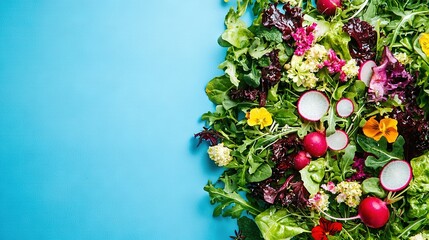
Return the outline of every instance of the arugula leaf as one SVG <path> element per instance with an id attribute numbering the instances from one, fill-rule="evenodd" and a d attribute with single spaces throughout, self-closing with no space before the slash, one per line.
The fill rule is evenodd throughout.
<path id="1" fill-rule="evenodd" d="M 375 156 L 368 156 L 365 162 L 365 166 L 376 169 L 383 166 L 387 163 L 392 160 L 399 159 L 403 159 L 404 155 L 403 150 L 403 146 L 405 142 L 404 138 L 401 136 L 399 136 L 392 146 L 392 150 L 390 152 L 387 145 L 387 141 L 383 136 L 378 142 L 373 139 L 362 135 L 358 135 L 357 140 L 358 144 L 362 147 L 363 150 L 374 155 Z"/>
<path id="2" fill-rule="evenodd" d="M 250 214 L 257 215 L 261 212 L 259 209 L 252 205 L 236 192 L 229 193 L 225 192 L 222 188 L 217 188 L 209 181 L 207 185 L 203 189 L 208 192 L 211 200 L 210 201 L 213 205 L 217 204 L 214 210 L 213 215 L 218 216 L 222 215 L 224 217 L 229 216 L 233 218 L 238 218 L 242 215 L 244 211 L 248 211 Z"/>
<path id="3" fill-rule="evenodd" d="M 265 240 L 286 240 L 305 232 L 310 232 L 307 230 L 302 228 L 298 225 L 296 217 L 289 214 L 285 209 L 277 210 L 273 207 L 274 208 L 270 208 L 256 216 L 255 221 L 261 231 L 262 235 Z"/>
<path id="4" fill-rule="evenodd" d="M 243 76 L 243 80 L 250 86 L 254 87 L 258 87 L 260 84 L 261 74 L 261 70 L 257 69 L 256 64 L 252 64 L 251 71 Z"/>
<path id="5" fill-rule="evenodd" d="M 343 180 L 345 180 L 347 175 L 347 174 L 351 173 L 355 172 L 354 171 L 351 166 L 353 164 L 354 160 L 355 153 L 356 151 L 356 147 L 354 143 L 349 143 L 345 150 L 344 148 L 344 153 L 339 162 L 339 167 L 341 171 L 341 175 Z"/>

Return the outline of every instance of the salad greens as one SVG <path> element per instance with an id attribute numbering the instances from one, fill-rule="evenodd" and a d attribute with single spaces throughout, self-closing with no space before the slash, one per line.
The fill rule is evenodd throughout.
<path id="1" fill-rule="evenodd" d="M 225 30 L 218 39 L 218 44 L 227 49 L 225 59 L 219 66 L 225 73 L 207 82 L 205 90 L 209 100 L 215 104 L 214 110 L 202 114 L 206 127 L 194 136 L 209 144 L 208 155 L 224 171 L 216 182 L 209 181 L 205 187 L 214 206 L 213 216 L 237 218 L 238 229 L 232 239 L 317 239 L 407 239 L 425 239 L 429 234 L 429 21 L 429 6 L 426 0 L 344 0 L 334 16 L 327 16 L 318 12 L 314 2 L 305 0 L 236 0 L 236 8 L 230 8 L 225 17 Z M 389 192 L 380 184 L 379 175 L 383 167 L 392 160 L 404 160 L 411 164 L 413 179 L 403 192 Z M 358 219 L 359 205 L 366 197 L 379 197 L 388 207 L 391 218 L 380 228 L 371 228 Z M 307 91 L 317 91 L 326 95 L 329 108 L 319 120 L 307 121 L 297 103 Z M 328 137 L 341 130 L 348 139 L 333 139 L 347 145 L 343 150 L 329 149 L 321 156 L 311 156 L 309 149 L 328 143 L 302 141 L 307 134 L 317 131 Z M 344 98 L 353 103 L 353 113 L 347 117 L 339 117 L 337 103 Z M 310 163 L 301 169 L 294 166 L 307 161 L 308 157 Z M 253 17 L 250 23 L 242 20 L 247 13 Z M 361 81 L 364 76 L 369 76 L 369 83 Z M 311 108 L 310 104 L 299 104 L 304 108 Z M 376 67 L 362 67 L 369 62 Z"/>

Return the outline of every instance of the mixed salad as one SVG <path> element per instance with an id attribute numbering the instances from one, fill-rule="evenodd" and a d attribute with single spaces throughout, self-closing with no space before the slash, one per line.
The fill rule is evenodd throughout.
<path id="1" fill-rule="evenodd" d="M 207 126 L 194 135 L 201 142 L 208 142 L 208 156 L 224 171 L 216 182 L 209 181 L 205 187 L 214 206 L 213 216 L 237 218 L 238 228 L 231 239 L 317 239 L 429 239 L 429 4 L 427 0 L 319 0 L 315 2 L 303 0 L 237 0 L 236 7 L 230 9 L 225 18 L 226 29 L 218 39 L 219 44 L 227 49 L 225 59 L 219 66 L 225 73 L 207 82 L 206 95 L 216 105 L 215 109 L 201 115 Z M 242 19 L 252 15 L 250 25 Z"/>

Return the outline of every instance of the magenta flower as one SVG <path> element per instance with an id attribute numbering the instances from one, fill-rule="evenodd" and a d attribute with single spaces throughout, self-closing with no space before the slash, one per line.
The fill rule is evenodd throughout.
<path id="1" fill-rule="evenodd" d="M 341 71 L 342 67 L 346 64 L 346 61 L 338 58 L 338 57 L 334 50 L 330 49 L 329 48 L 328 55 L 328 60 L 326 60 L 322 63 L 324 64 L 319 67 L 321 68 L 326 66 L 330 74 L 339 73 L 343 72 Z M 345 77 L 344 75 L 343 78 Z"/>
<path id="2" fill-rule="evenodd" d="M 336 193 L 336 187 L 334 183 L 332 182 L 328 182 L 327 184 L 323 184 L 322 183 L 321 188 L 334 194 Z"/>
<path id="3" fill-rule="evenodd" d="M 314 42 L 315 38 L 313 31 L 314 31 L 317 25 L 318 24 L 314 23 L 312 25 L 305 27 L 301 27 L 296 30 L 296 32 L 291 34 L 296 44 L 297 49 L 296 47 L 294 54 L 298 56 L 300 56 L 304 55 L 307 50 L 310 49 Z"/>
<path id="4" fill-rule="evenodd" d="M 360 157 L 356 157 L 354 158 L 354 162 L 352 165 L 352 169 L 354 169 L 357 171 L 346 181 L 362 181 L 367 178 L 370 177 L 369 175 L 365 173 L 364 169 L 365 165 L 365 159 Z"/>

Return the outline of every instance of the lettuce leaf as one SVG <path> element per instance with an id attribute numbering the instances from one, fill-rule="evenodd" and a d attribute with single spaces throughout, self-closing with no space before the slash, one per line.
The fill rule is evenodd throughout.
<path id="1" fill-rule="evenodd" d="M 413 172 L 413 179 L 408 189 L 407 194 L 407 199 L 410 204 L 410 210 L 408 213 L 410 217 L 414 218 L 418 218 L 424 216 L 429 219 L 429 168 L 426 166 L 429 166 L 429 152 L 426 153 L 418 157 L 412 159 L 410 162 Z"/>
<path id="2" fill-rule="evenodd" d="M 277 210 L 274 208 L 270 208 L 256 216 L 255 221 L 261 231 L 262 235 L 265 240 L 287 240 L 304 232 L 308 232 L 308 230 L 302 228 L 298 225 L 296 217 L 288 214 L 288 213 L 285 209 Z"/>

